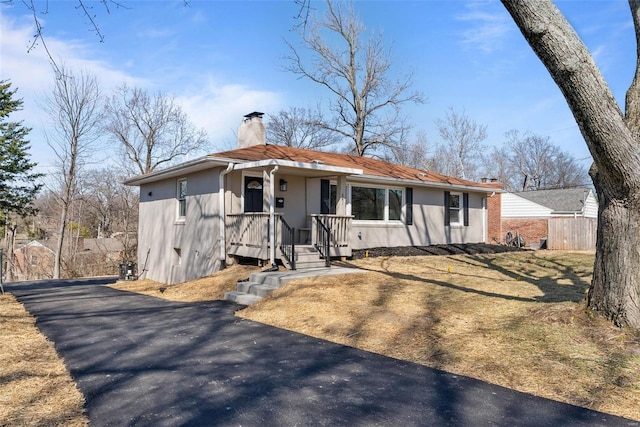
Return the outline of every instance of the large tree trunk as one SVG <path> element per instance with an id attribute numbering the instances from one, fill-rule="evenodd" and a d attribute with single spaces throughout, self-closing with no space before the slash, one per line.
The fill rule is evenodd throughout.
<path id="1" fill-rule="evenodd" d="M 640 207 L 637 200 L 622 200 L 613 198 L 605 191 L 598 191 L 599 209 L 596 256 L 592 281 L 588 294 L 587 303 L 590 308 L 599 312 L 611 319 L 617 326 L 631 326 L 635 328 L 640 328 L 640 217 Z M 597 173 L 593 176 L 595 184 L 598 180 Z"/>
<path id="2" fill-rule="evenodd" d="M 598 232 L 594 273 L 587 301 L 589 307 L 602 313 L 620 326 L 630 326 L 640 329 L 640 234 L 638 229 L 640 221 L 640 154 L 635 133 L 628 126 L 609 88 L 595 64 L 591 55 L 564 17 L 550 0 L 501 0 L 511 15 L 526 39 L 548 70 L 565 97 L 594 159 L 591 175 L 598 194 L 599 204 Z M 637 10 L 636 2 L 631 1 L 632 11 Z"/>

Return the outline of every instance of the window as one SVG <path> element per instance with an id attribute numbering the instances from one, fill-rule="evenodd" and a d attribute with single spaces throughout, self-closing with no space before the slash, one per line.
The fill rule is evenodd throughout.
<path id="1" fill-rule="evenodd" d="M 450 224 L 460 224 L 461 204 L 461 199 L 460 194 L 450 194 L 449 201 L 449 208 Z"/>
<path id="2" fill-rule="evenodd" d="M 337 202 L 337 185 L 333 184 L 328 180 L 323 179 L 321 182 L 321 214 L 336 214 Z"/>
<path id="3" fill-rule="evenodd" d="M 38 263 L 38 256 L 36 255 L 31 255 L 30 259 L 30 263 L 32 266 L 36 266 Z"/>
<path id="4" fill-rule="evenodd" d="M 453 225 L 454 226 L 469 226 L 469 197 L 468 193 L 453 193 L 446 191 L 444 200 L 445 212 L 445 226 Z"/>
<path id="5" fill-rule="evenodd" d="M 397 221 L 401 220 L 402 210 L 402 195 L 403 191 L 398 189 L 389 189 L 388 191 L 389 201 L 388 206 L 389 204 L 389 220 L 397 220 Z"/>
<path id="6" fill-rule="evenodd" d="M 177 215 L 179 219 L 184 219 L 186 216 L 186 206 L 187 184 L 187 179 L 183 179 L 179 180 L 178 179 L 177 188 L 178 211 Z"/>
<path id="7" fill-rule="evenodd" d="M 353 186 L 351 189 L 351 212 L 355 220 L 390 221 L 400 221 L 402 217 L 403 193 L 403 189 L 397 189 L 366 187 L 359 187 Z"/>

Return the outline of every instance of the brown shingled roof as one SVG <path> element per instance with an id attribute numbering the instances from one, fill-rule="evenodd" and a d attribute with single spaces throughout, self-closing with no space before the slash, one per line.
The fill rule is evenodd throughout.
<path id="1" fill-rule="evenodd" d="M 258 161 L 271 159 L 288 160 L 298 162 L 312 163 L 314 161 L 319 161 L 326 165 L 351 168 L 361 169 L 365 175 L 377 176 L 390 178 L 405 179 L 442 184 L 469 186 L 496 189 L 496 184 L 484 184 L 447 176 L 433 172 L 416 169 L 370 158 L 336 153 L 325 152 L 275 145 L 258 145 L 214 154 L 211 156 L 250 161 Z"/>

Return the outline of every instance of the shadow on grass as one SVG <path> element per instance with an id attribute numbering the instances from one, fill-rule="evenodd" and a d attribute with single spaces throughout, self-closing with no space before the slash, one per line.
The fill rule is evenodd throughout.
<path id="1" fill-rule="evenodd" d="M 415 281 L 446 288 L 493 298 L 515 301 L 527 302 L 536 301 L 544 303 L 573 302 L 579 302 L 583 300 L 589 287 L 589 282 L 579 275 L 572 265 L 563 263 L 556 259 L 541 259 L 533 258 L 533 252 L 528 262 L 535 260 L 550 265 L 538 266 L 551 271 L 540 277 L 527 273 L 525 269 L 526 265 L 519 264 L 510 269 L 500 264 L 501 257 L 496 257 L 480 255 L 468 255 L 464 257 L 456 258 L 456 262 L 465 263 L 470 266 L 489 269 L 497 272 L 509 279 L 536 286 L 544 295 L 530 298 L 486 291 L 424 276 L 420 276 L 393 271 L 362 267 L 351 262 L 345 261 L 342 265 L 367 271 L 386 274 L 395 279 Z M 462 273 L 457 271 L 455 275 L 459 277 L 467 277 L 477 279 L 477 275 Z M 560 280 L 569 280 L 571 285 L 560 284 Z M 445 273 L 448 271 L 435 268 L 438 272 Z M 497 280 L 493 277 L 487 276 L 487 280 Z"/>

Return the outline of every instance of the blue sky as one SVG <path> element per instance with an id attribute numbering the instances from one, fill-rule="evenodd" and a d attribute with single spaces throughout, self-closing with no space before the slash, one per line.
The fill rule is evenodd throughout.
<path id="1" fill-rule="evenodd" d="M 99 3 L 90 1 L 105 42 L 101 43 L 77 8 L 75 0 L 48 0 L 48 13 L 41 16 L 47 44 L 55 59 L 73 69 L 87 71 L 98 76 L 105 95 L 123 83 L 174 95 L 196 126 L 206 128 L 213 152 L 234 147 L 235 133 L 243 115 L 253 111 L 272 113 L 292 107 L 311 107 L 331 101 L 330 93 L 284 70 L 287 49 L 284 38 L 296 44 L 300 39 L 292 29 L 298 9 L 293 0 L 269 1 L 192 1 L 185 7 L 182 0 L 152 1 L 119 0 L 128 9 L 112 7 L 108 14 Z M 414 73 L 414 87 L 428 98 L 426 104 L 405 106 L 415 132 L 425 131 L 431 145 L 440 142 L 435 121 L 444 117 L 450 107 L 465 112 L 471 119 L 488 127 L 487 147 L 503 144 L 505 131 L 516 129 L 543 135 L 588 165 L 589 153 L 563 97 L 499 1 L 356 1 L 355 8 L 367 30 L 381 34 L 391 51 L 395 74 Z M 31 135 L 33 157 L 45 170 L 53 164 L 53 153 L 44 141 L 47 119 L 38 104 L 50 89 L 54 78 L 43 47 L 27 52 L 34 30 L 33 19 L 20 0 L 10 5 L 0 4 L 0 79 L 10 79 L 25 102 L 24 111 L 15 116 L 34 129 Z M 621 107 L 635 66 L 635 37 L 627 1 L 558 1 L 558 5 L 593 54 Z M 321 13 L 325 6 L 322 2 L 312 2 L 315 12 Z M 43 11 L 47 2 L 35 1 Z M 109 144 L 104 140 L 105 153 Z"/>

